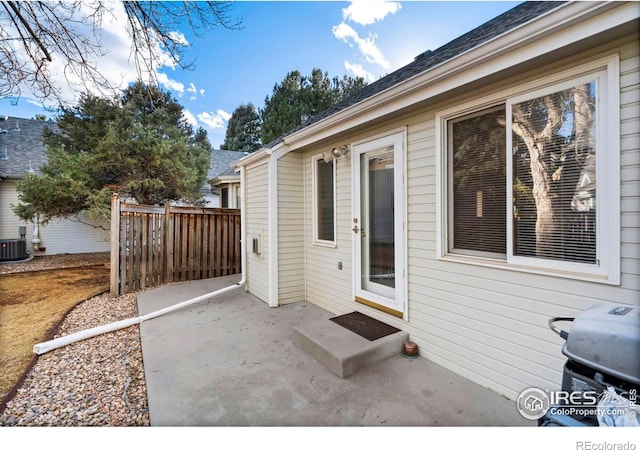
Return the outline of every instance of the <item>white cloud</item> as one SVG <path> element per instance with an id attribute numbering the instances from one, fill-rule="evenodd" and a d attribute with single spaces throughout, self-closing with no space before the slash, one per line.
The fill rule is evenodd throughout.
<path id="1" fill-rule="evenodd" d="M 346 24 L 347 23 L 342 22 L 342 23 L 333 27 L 332 31 L 335 37 L 346 42 L 350 45 L 353 44 L 348 40 L 354 40 L 359 38 L 357 32 L 353 28 Z"/>
<path id="2" fill-rule="evenodd" d="M 205 89 L 200 89 L 200 96 L 204 96 L 206 91 Z"/>
<path id="3" fill-rule="evenodd" d="M 125 27 L 118 25 L 126 22 L 126 15 L 124 8 L 120 2 L 107 3 L 109 12 L 103 16 L 101 29 L 96 30 L 96 35 L 92 36 L 93 30 L 89 25 L 80 21 L 68 20 L 64 25 L 78 35 L 89 40 L 101 42 L 102 53 L 94 52 L 88 52 L 82 56 L 95 66 L 103 77 L 116 88 L 124 88 L 128 83 L 137 79 L 136 69 L 130 60 L 130 39 Z M 61 99 L 69 103 L 75 103 L 80 93 L 88 90 L 96 95 L 112 93 L 102 91 L 99 87 L 91 84 L 84 73 L 74 72 L 64 65 L 65 59 L 54 53 L 52 62 L 47 65 L 51 80 L 59 87 Z M 91 4 L 82 2 L 76 13 L 79 17 L 91 15 L 94 11 Z M 29 92 L 28 86 L 24 91 Z"/>
<path id="4" fill-rule="evenodd" d="M 176 92 L 180 95 L 182 95 L 185 89 L 183 84 L 177 81 L 171 79 L 164 73 L 158 73 L 157 75 L 158 83 L 167 89 L 172 90 Z"/>
<path id="5" fill-rule="evenodd" d="M 185 46 L 189 46 L 189 41 L 188 41 L 183 33 L 176 31 L 172 31 L 166 34 L 175 41 L 181 45 Z"/>
<path id="6" fill-rule="evenodd" d="M 196 100 L 197 98 L 197 90 L 193 82 L 192 81 L 189 85 L 189 87 L 187 90 L 188 93 L 189 91 L 192 95 L 190 96 L 190 100 Z"/>
<path id="7" fill-rule="evenodd" d="M 41 100 L 37 100 L 26 98 L 26 102 L 30 104 L 38 107 L 42 107 L 44 106 L 42 101 Z"/>
<path id="8" fill-rule="evenodd" d="M 224 128 L 226 126 L 226 122 L 231 118 L 232 115 L 221 109 L 218 109 L 215 113 L 205 112 L 197 114 L 197 119 L 211 128 L 214 129 Z"/>
<path id="9" fill-rule="evenodd" d="M 122 2 L 111 1 L 103 2 L 108 12 L 101 16 L 101 21 L 95 30 L 88 23 L 82 23 L 81 17 L 91 17 L 95 12 L 95 3 L 82 1 L 76 11 L 77 20 L 66 20 L 65 25 L 81 38 L 100 43 L 102 52 L 88 53 L 83 55 L 113 87 L 117 90 L 123 89 L 130 83 L 142 78 L 143 81 L 150 81 L 153 77 L 148 73 L 139 74 L 132 59 L 131 46 L 131 38 L 124 24 L 128 22 Z M 65 59 L 54 52 L 52 62 L 46 65 L 50 78 L 59 89 L 61 99 L 69 104 L 75 104 L 80 94 L 88 90 L 97 95 L 111 95 L 115 92 L 105 90 L 96 85 L 91 84 L 84 73 L 75 73 L 63 64 Z M 168 67 L 175 68 L 175 64 L 157 44 L 152 50 L 156 71 L 155 75 L 162 86 L 182 94 L 184 90 L 184 86 L 158 71 Z M 184 35 L 178 31 L 170 34 L 180 43 L 188 43 Z M 21 86 L 24 98 L 33 97 L 30 85 Z"/>
<path id="10" fill-rule="evenodd" d="M 356 77 L 360 77 L 364 78 L 366 82 L 371 82 L 375 81 L 374 75 L 366 70 L 362 65 L 358 64 L 353 64 L 348 61 L 344 61 L 344 66 L 347 71 L 354 74 Z"/>
<path id="11" fill-rule="evenodd" d="M 183 116 L 186 121 L 195 128 L 198 128 L 198 122 L 195 116 L 189 110 L 185 109 L 183 111 Z"/>
<path id="12" fill-rule="evenodd" d="M 389 69 L 391 66 L 373 40 L 378 36 L 370 34 L 368 38 L 361 38 L 353 28 L 343 22 L 340 24 L 333 27 L 332 31 L 335 37 L 345 42 L 351 46 L 356 45 L 366 60 L 368 62 L 377 64 L 385 69 Z"/>
<path id="13" fill-rule="evenodd" d="M 381 20 L 389 14 L 395 14 L 401 7 L 401 3 L 383 0 L 352 0 L 349 6 L 343 10 L 343 16 L 344 20 L 350 20 L 361 25 L 369 25 Z"/>

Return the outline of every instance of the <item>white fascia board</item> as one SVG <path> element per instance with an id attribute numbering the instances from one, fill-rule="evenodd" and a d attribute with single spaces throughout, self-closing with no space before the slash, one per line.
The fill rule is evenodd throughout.
<path id="1" fill-rule="evenodd" d="M 263 148 L 259 150 L 250 154 L 231 164 L 231 166 L 234 170 L 238 171 L 240 167 L 245 167 L 254 163 L 260 160 L 269 156 L 268 150 L 267 148 Z"/>
<path id="2" fill-rule="evenodd" d="M 238 175 L 227 175 L 216 177 L 210 180 L 209 183 L 212 186 L 216 186 L 221 184 L 232 183 L 239 183 L 240 181 L 240 174 L 236 174 Z"/>
<path id="3" fill-rule="evenodd" d="M 285 155 L 291 150 L 289 146 L 284 141 L 275 145 L 274 147 L 267 149 L 267 152 L 275 158 L 278 159 Z"/>
<path id="4" fill-rule="evenodd" d="M 559 48 L 573 44 L 594 35 L 617 27 L 639 17 L 639 8 L 636 2 L 572 2 L 547 13 L 483 44 L 429 69 L 405 81 L 286 137 L 284 141 L 292 151 L 397 111 L 505 69 L 515 66 Z"/>

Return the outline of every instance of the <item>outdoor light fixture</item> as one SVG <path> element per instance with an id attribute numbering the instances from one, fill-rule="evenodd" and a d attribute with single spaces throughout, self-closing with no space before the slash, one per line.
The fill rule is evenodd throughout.
<path id="1" fill-rule="evenodd" d="M 332 148 L 331 151 L 327 151 L 322 153 L 323 158 L 326 163 L 330 162 L 334 159 L 339 158 L 342 156 L 347 154 L 349 150 L 347 145 L 343 145 L 341 146 Z"/>
<path id="2" fill-rule="evenodd" d="M 343 145 L 338 147 L 334 147 L 331 151 L 334 157 L 338 158 L 348 153 L 348 147 L 345 145 Z"/>

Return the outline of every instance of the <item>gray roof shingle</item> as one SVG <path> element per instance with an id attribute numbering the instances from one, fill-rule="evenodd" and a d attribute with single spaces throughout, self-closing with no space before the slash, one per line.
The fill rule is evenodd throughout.
<path id="1" fill-rule="evenodd" d="M 233 175 L 236 173 L 230 167 L 231 163 L 247 155 L 247 153 L 237 151 L 221 150 L 211 150 L 210 165 L 208 172 L 207 180 L 211 180 L 222 175 Z"/>
<path id="2" fill-rule="evenodd" d="M 48 161 L 44 152 L 45 148 L 42 136 L 45 129 L 58 130 L 57 125 L 53 122 L 35 120 L 12 117 L 1 117 L 0 122 L 0 172 L 3 177 L 16 178 L 22 178 L 25 172 L 32 168 L 36 173 L 40 173 L 39 169 Z"/>

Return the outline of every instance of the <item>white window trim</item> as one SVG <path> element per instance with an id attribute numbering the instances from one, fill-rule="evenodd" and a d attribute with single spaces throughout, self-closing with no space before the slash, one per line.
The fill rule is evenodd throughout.
<path id="1" fill-rule="evenodd" d="M 337 195 L 337 167 L 336 160 L 333 158 L 331 162 L 333 170 L 333 209 L 334 213 L 333 222 L 333 240 L 326 240 L 318 239 L 318 201 L 318 196 L 317 183 L 318 179 L 317 168 L 317 162 L 324 159 L 322 154 L 319 154 L 312 157 L 312 211 L 313 239 L 313 245 L 335 248 L 337 245 L 337 200 L 336 193 Z"/>
<path id="2" fill-rule="evenodd" d="M 620 284 L 620 91 L 619 83 L 620 71 L 619 55 L 615 54 L 569 70 L 528 83 L 482 99 L 445 110 L 436 115 L 436 251 L 438 259 L 448 261 L 502 269 L 617 285 Z M 576 85 L 582 80 L 596 80 L 597 89 L 596 102 L 598 148 L 606 151 L 604 158 L 600 150 L 596 159 L 596 171 L 599 182 L 597 187 L 596 206 L 597 251 L 598 265 L 557 261 L 513 255 L 512 239 L 513 225 L 511 220 L 512 188 L 511 160 L 507 157 L 507 254 L 504 260 L 449 253 L 447 246 L 450 220 L 448 204 L 449 190 L 447 121 L 502 103 L 506 104 L 507 131 L 511 122 L 510 108 L 513 103 L 562 89 L 563 85 Z M 507 155 L 512 149 L 511 132 L 507 132 Z"/>

